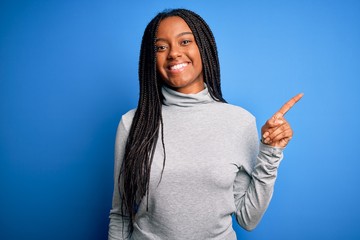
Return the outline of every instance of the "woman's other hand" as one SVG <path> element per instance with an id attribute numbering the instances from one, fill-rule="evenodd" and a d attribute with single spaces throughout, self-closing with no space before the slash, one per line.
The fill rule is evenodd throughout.
<path id="1" fill-rule="evenodd" d="M 263 126 L 261 130 L 262 142 L 265 144 L 276 147 L 286 147 L 293 135 L 292 129 L 290 125 L 284 117 L 284 116 L 295 104 L 297 102 L 303 97 L 303 92 L 295 96 L 282 106 L 279 111 L 276 112 Z"/>

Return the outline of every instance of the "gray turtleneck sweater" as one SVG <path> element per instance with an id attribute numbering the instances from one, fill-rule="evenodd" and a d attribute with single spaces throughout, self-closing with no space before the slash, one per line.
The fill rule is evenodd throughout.
<path id="1" fill-rule="evenodd" d="M 166 162 L 160 185 L 159 181 L 163 165 L 163 149 L 160 140 L 157 145 L 151 169 L 148 210 L 146 210 L 146 200 L 142 201 L 136 215 L 132 239 L 182 239 L 191 240 L 213 239 L 232 240 L 236 239 L 236 235 L 232 227 L 232 214 L 235 214 L 238 223 L 247 230 L 252 230 L 258 223 L 266 210 L 271 199 L 278 168 L 282 155 L 282 149 L 272 147 L 259 143 L 255 119 L 250 113 L 240 107 L 214 101 L 209 94 L 207 88 L 196 94 L 182 94 L 163 86 L 162 92 L 165 98 L 162 110 L 164 127 L 164 138 L 166 154 Z M 127 221 L 121 217 L 121 201 L 117 182 L 119 171 L 123 159 L 125 144 L 135 111 L 132 110 L 122 116 L 117 132 L 115 148 L 115 163 L 114 190 L 112 208 L 110 212 L 109 240 L 124 239 L 127 232 Z"/>

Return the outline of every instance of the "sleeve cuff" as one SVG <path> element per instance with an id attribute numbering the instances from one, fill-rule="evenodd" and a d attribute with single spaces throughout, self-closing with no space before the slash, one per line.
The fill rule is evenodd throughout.
<path id="1" fill-rule="evenodd" d="M 276 147 L 264 144 L 265 143 L 260 142 L 259 151 L 259 155 L 260 159 L 266 160 L 269 163 L 275 164 L 279 164 L 283 157 L 283 150 L 286 148 L 280 147 Z"/>

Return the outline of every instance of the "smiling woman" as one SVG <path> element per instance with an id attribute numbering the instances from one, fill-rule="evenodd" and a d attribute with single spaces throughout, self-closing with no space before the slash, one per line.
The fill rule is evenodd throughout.
<path id="1" fill-rule="evenodd" d="M 160 22 L 156 36 L 157 61 L 156 64 L 158 70 L 165 84 L 179 92 L 188 94 L 192 93 L 196 93 L 204 89 L 204 82 L 202 72 L 202 63 L 200 53 L 191 30 L 184 20 L 179 17 L 169 17 Z"/>
<path id="2" fill-rule="evenodd" d="M 283 116 L 303 95 L 299 95 L 284 105 L 262 128 L 263 141 L 259 143 L 255 118 L 243 108 L 226 103 L 222 96 L 220 85 L 220 71 L 216 45 L 211 30 L 201 17 L 192 11 L 181 9 L 176 9 L 160 13 L 149 23 L 144 32 L 141 48 L 139 68 L 140 96 L 138 107 L 123 115 L 119 125 L 116 139 L 114 192 L 112 209 L 110 213 L 109 239 L 216 239 L 235 240 L 236 234 L 232 227 L 232 215 L 234 214 L 239 224 L 248 231 L 254 229 L 261 219 L 271 199 L 279 164 L 283 156 L 282 151 L 292 136 L 292 130 Z"/>

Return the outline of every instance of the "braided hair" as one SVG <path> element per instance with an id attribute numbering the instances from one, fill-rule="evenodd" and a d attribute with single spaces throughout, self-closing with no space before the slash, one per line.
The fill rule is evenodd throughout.
<path id="1" fill-rule="evenodd" d="M 151 166 L 157 142 L 160 136 L 164 155 L 163 166 L 162 172 L 164 170 L 166 157 L 163 131 L 162 108 L 162 103 L 163 97 L 161 92 L 162 80 L 157 71 L 156 66 L 156 52 L 155 43 L 157 31 L 160 21 L 168 17 L 175 16 L 181 17 L 188 25 L 192 32 L 199 49 L 203 66 L 203 77 L 212 98 L 220 102 L 226 102 L 222 96 L 220 84 L 220 70 L 217 50 L 215 40 L 211 30 L 205 21 L 197 14 L 191 11 L 184 9 L 175 9 L 171 10 L 166 10 L 156 15 L 149 23 L 145 29 L 142 39 L 139 62 L 139 70 L 140 94 L 138 104 L 129 133 L 125 149 L 124 159 L 121 167 L 118 181 L 121 194 L 121 209 L 123 217 L 129 219 L 128 233 L 131 237 L 136 212 L 142 199 L 147 195 L 146 201 L 148 202 L 149 183 Z"/>

